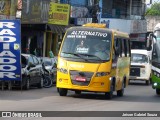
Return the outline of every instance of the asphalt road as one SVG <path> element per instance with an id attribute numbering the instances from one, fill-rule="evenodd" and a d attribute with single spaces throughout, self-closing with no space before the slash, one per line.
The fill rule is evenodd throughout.
<path id="1" fill-rule="evenodd" d="M 14 89 L 10 91 L 8 90 L 0 91 L 0 111 L 55 111 L 55 113 L 50 113 L 54 116 L 54 114 L 59 115 L 57 116 L 65 117 L 67 113 L 65 112 L 68 111 L 82 111 L 83 115 L 78 118 L 81 119 L 84 117 L 88 117 L 86 115 L 92 116 L 92 114 L 94 118 L 89 117 L 89 120 L 90 119 L 94 120 L 96 115 L 94 114 L 97 114 L 90 111 L 143 111 L 160 111 L 160 96 L 157 96 L 155 90 L 153 90 L 151 86 L 152 85 L 148 86 L 143 82 L 132 82 L 125 90 L 125 95 L 122 97 L 117 97 L 115 92 L 113 98 L 110 100 L 106 100 L 104 96 L 104 94 L 96 93 L 83 93 L 80 95 L 75 95 L 73 91 L 69 91 L 67 96 L 66 97 L 62 97 L 58 95 L 55 85 L 51 88 L 45 88 L 41 89 L 33 88 L 27 91 L 24 90 Z M 85 111 L 89 111 L 91 112 L 85 113 L 83 113 Z M 64 111 L 61 113 L 62 112 L 56 113 L 58 111 Z M 130 119 L 134 119 L 132 118 L 128 118 L 127 116 L 127 120 Z M 155 116 L 152 120 L 157 119 Z M 77 112 L 73 113 L 76 114 L 80 114 Z M 74 119 L 75 118 L 71 115 L 72 119 Z M 55 119 L 57 120 L 60 119 L 59 117 Z M 49 118 L 45 118 L 44 120 L 47 119 L 51 119 Z M 116 112 L 114 113 L 116 118 Z M 112 116 L 111 120 L 114 119 Z M 105 114 L 110 114 L 106 112 Z M 32 118 L 28 118 L 26 119 L 30 119 Z M 37 118 L 37 120 L 39 119 L 41 118 Z M 66 118 L 64 119 L 68 119 L 70 118 Z M 151 116 L 150 118 L 147 119 L 151 119 Z M 105 116 L 104 119 L 106 119 Z"/>

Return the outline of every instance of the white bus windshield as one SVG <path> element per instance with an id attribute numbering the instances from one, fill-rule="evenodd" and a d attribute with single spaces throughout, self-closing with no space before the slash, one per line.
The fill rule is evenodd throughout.
<path id="1" fill-rule="evenodd" d="M 110 56 L 111 40 L 111 32 L 107 32 L 106 30 L 97 29 L 85 28 L 78 27 L 80 28 L 72 29 L 68 30 L 68 31 L 64 39 L 64 43 L 63 43 L 60 55 L 61 57 L 74 60 L 75 61 L 79 61 L 83 62 L 88 61 L 94 62 L 99 61 L 106 61 L 110 60 Z"/>
<path id="2" fill-rule="evenodd" d="M 141 54 L 137 54 L 133 53 L 131 55 L 131 62 L 134 63 L 148 63 L 148 59 L 146 55 Z"/>

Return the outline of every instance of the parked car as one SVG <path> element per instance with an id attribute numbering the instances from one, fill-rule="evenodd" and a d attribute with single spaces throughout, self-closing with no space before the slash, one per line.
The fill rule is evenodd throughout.
<path id="1" fill-rule="evenodd" d="M 145 81 L 147 85 L 149 85 L 151 81 L 151 62 L 150 57 L 147 50 L 131 50 L 131 60 L 130 75 L 130 80 L 141 80 Z"/>
<path id="2" fill-rule="evenodd" d="M 57 71 L 57 61 L 55 57 L 53 58 L 45 57 L 42 57 L 41 59 L 43 65 L 44 63 L 45 69 L 47 69 L 49 71 L 52 77 L 53 83 L 57 82 L 56 81 Z"/>
<path id="3" fill-rule="evenodd" d="M 35 86 L 39 88 L 42 88 L 43 86 L 42 70 L 42 66 L 37 57 L 31 54 L 21 54 L 21 62 L 22 70 L 21 68 L 22 76 L 22 83 L 21 85 L 21 81 L 14 81 L 12 82 L 12 86 L 19 86 L 23 85 L 21 86 L 25 89 L 30 89 L 31 86 Z"/>

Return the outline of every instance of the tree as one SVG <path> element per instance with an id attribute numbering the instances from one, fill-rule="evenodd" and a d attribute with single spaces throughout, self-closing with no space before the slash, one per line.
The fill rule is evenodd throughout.
<path id="1" fill-rule="evenodd" d="M 155 3 L 153 4 L 152 4 L 150 8 L 148 8 L 145 14 L 146 15 L 156 16 L 160 16 L 160 3 Z"/>

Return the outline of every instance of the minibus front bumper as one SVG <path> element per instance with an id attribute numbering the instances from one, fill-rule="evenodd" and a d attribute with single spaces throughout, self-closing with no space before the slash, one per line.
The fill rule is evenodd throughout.
<path id="1" fill-rule="evenodd" d="M 97 77 L 91 78 L 91 80 L 89 81 L 84 82 L 82 81 L 74 81 L 69 78 L 71 77 L 68 77 L 67 75 L 62 77 L 58 76 L 56 84 L 57 89 L 58 88 L 64 88 L 70 90 L 77 90 L 84 91 L 99 92 L 109 92 L 110 90 L 110 83 L 109 76 Z"/>

